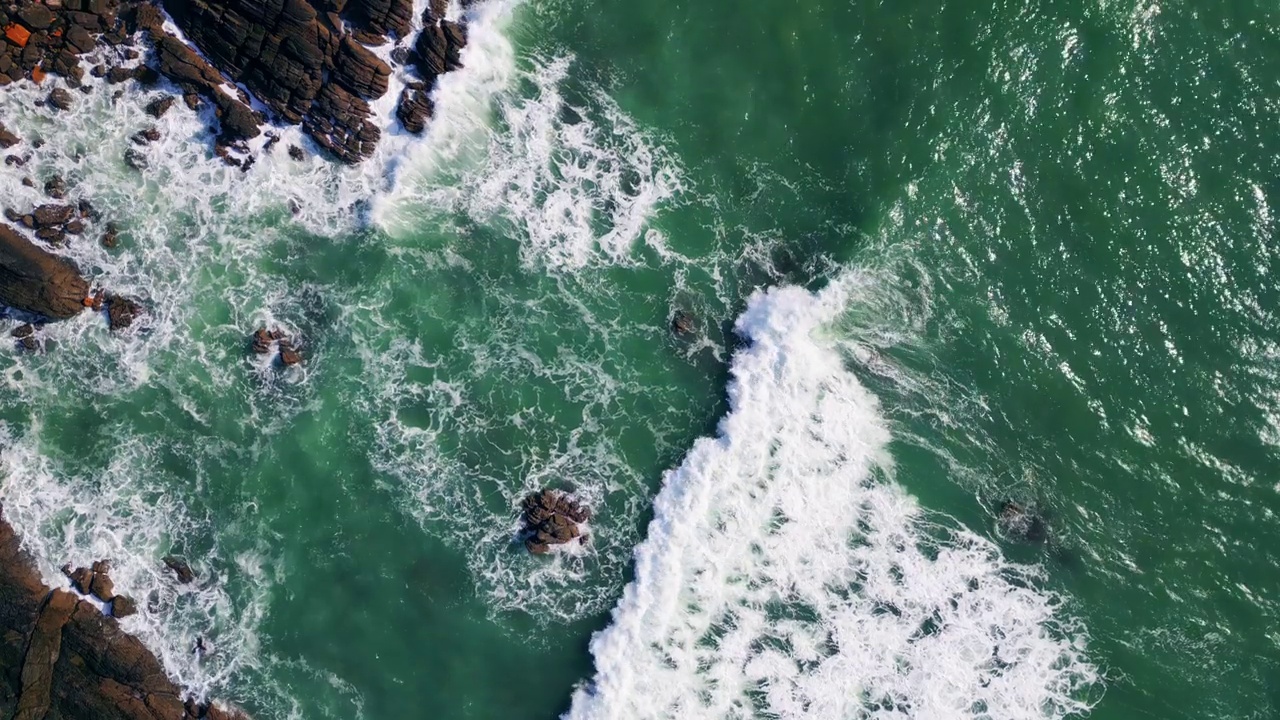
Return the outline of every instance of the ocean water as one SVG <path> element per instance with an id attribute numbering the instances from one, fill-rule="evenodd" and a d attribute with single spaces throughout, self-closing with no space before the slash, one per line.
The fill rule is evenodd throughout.
<path id="1" fill-rule="evenodd" d="M 123 231 L 117 250 L 97 246 L 98 224 L 66 250 L 99 285 L 141 297 L 152 310 L 142 328 L 116 336 L 92 313 L 47 328 L 45 353 L 0 352 L 0 501 L 53 583 L 62 564 L 112 559 L 117 589 L 140 599 L 141 614 L 124 620 L 192 693 L 235 701 L 259 718 L 1107 718 L 1273 718 L 1280 710 L 1279 564 L 1270 551 L 1280 540 L 1280 334 L 1273 319 L 1280 61 L 1268 48 L 1280 26 L 1275 8 L 1259 3 L 1086 2 L 713 4 L 491 0 L 471 8 L 466 66 L 437 89 L 438 114 L 423 139 L 396 130 L 390 100 L 378 105 L 387 139 L 361 168 L 287 157 L 296 129 L 245 173 L 212 158 L 207 115 L 171 110 L 141 173 L 122 162 L 150 94 L 97 87 L 69 115 L 33 105 L 46 89 L 6 88 L 0 113 L 31 160 L 0 178 L 10 207 L 28 209 L 55 172 Z M 515 542 L 522 496 L 545 485 L 573 491 L 594 510 L 589 546 L 535 559 Z M 266 324 L 302 338 L 306 363 L 283 370 L 248 353 L 248 334 Z M 1001 529 L 996 515 L 1009 498 L 1044 515 L 1049 538 L 1029 544 Z M 175 586 L 159 560 L 170 552 L 190 558 L 200 579 Z M 689 338 L 669 333 L 674 311 L 696 318 Z M 199 636 L 217 649 L 203 658 L 191 652 Z"/>

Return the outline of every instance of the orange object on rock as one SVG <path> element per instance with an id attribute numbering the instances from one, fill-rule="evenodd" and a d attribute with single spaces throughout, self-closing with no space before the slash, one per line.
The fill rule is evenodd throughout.
<path id="1" fill-rule="evenodd" d="M 14 23 L 5 26 L 5 37 L 19 47 L 25 47 L 31 35 L 30 31 L 24 27 Z"/>
<path id="2" fill-rule="evenodd" d="M 46 74 L 41 67 L 38 66 L 32 69 L 31 79 L 38 84 L 42 83 L 46 76 Z"/>
<path id="3" fill-rule="evenodd" d="M 84 307 L 92 307 L 94 303 L 94 297 L 87 297 L 83 299 L 82 303 Z"/>

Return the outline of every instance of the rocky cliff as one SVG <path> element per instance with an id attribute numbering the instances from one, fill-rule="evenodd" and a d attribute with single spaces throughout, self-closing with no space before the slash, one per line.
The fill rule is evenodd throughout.
<path id="1" fill-rule="evenodd" d="M 67 590 L 45 587 L 30 557 L 22 551 L 19 539 L 0 513 L 0 717 L 28 720 L 60 718 L 85 720 L 245 720 L 243 713 L 185 699 L 181 689 L 169 680 L 158 660 L 135 638 L 121 630 L 116 619 L 105 615 L 92 603 Z"/>

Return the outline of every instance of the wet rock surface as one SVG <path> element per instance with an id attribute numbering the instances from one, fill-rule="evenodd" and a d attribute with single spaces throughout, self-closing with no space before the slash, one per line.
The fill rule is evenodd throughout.
<path id="1" fill-rule="evenodd" d="M 173 573 L 178 583 L 183 584 L 187 584 L 193 582 L 196 576 L 190 565 L 185 559 L 175 556 L 167 556 L 163 558 L 163 562 L 168 569 Z"/>
<path id="2" fill-rule="evenodd" d="M 0 10 L 5 36 L 0 43 L 0 86 L 22 80 L 51 85 L 41 103 L 62 111 L 75 111 L 74 89 L 90 90 L 80 58 L 104 44 L 125 48 L 116 58 L 136 59 L 139 52 L 128 47 L 137 31 L 150 41 L 152 51 L 141 65 L 108 67 L 109 60 L 94 67 L 91 73 L 113 85 L 132 81 L 151 87 L 163 76 L 174 82 L 186 105 L 193 110 L 206 100 L 215 108 L 218 142 L 225 144 L 255 138 L 269 118 L 251 107 L 249 96 L 227 89 L 238 83 L 263 104 L 274 120 L 299 125 L 321 147 L 343 162 L 356 163 L 372 154 L 382 132 L 371 120 L 370 102 L 387 94 L 393 67 L 368 48 L 399 42 L 395 55 L 420 75 L 402 96 L 396 115 L 412 132 L 421 132 L 432 111 L 428 95 L 440 74 L 461 66 L 461 51 L 467 40 L 465 26 L 444 19 L 445 3 L 432 2 L 421 17 L 424 28 L 410 52 L 407 41 L 413 25 L 413 0 L 270 0 L 163 0 L 159 4 L 129 0 L 63 0 L 59 3 L 33 3 L 27 0 Z M 152 99 L 144 109 L 156 118 L 162 117 L 175 105 L 176 95 Z M 165 16 L 160 7 L 178 24 L 191 46 L 164 29 Z M 21 140 L 0 126 L 0 148 L 15 145 Z M 61 77 L 54 85 L 48 75 Z"/>
<path id="3" fill-rule="evenodd" d="M 221 720 L 245 720 L 245 714 L 185 698 L 182 689 L 167 678 L 159 661 L 138 639 L 122 631 L 116 618 L 102 614 L 94 604 L 65 589 L 50 590 L 43 582 L 31 558 L 22 549 L 19 537 L 5 520 L 0 507 L 0 716 L 17 719 L 66 718 L 105 720 L 195 720 L 200 717 Z M 119 595 L 113 604 L 117 610 L 131 602 Z M 105 573 L 110 567 L 98 562 L 94 565 Z M 80 568 L 95 576 L 93 569 Z"/>
<path id="4" fill-rule="evenodd" d="M 109 329 L 114 332 L 120 331 L 129 328 L 140 317 L 145 313 L 144 309 L 139 302 L 129 297 L 111 294 L 105 294 L 105 301 L 108 317 Z"/>
<path id="5" fill-rule="evenodd" d="M 250 347 L 253 353 L 260 356 L 277 353 L 277 358 L 282 365 L 289 366 L 296 365 L 302 363 L 302 354 L 297 345 L 297 341 L 278 328 L 270 329 L 261 326 L 251 337 Z"/>
<path id="6" fill-rule="evenodd" d="M 163 5 L 193 44 L 218 68 L 234 81 L 242 84 L 280 120 L 302 126 L 318 145 L 343 162 L 356 163 L 372 154 L 382 132 L 371 120 L 369 101 L 382 97 L 388 90 L 392 68 L 368 48 L 385 44 L 390 36 L 404 39 L 412 28 L 413 6 L 411 0 L 353 0 L 337 3 L 314 0 L 288 0 L 264 3 L 247 0 L 166 0 Z M 426 44 L 423 49 L 443 53 L 440 62 L 416 63 L 420 73 L 423 67 L 441 68 L 422 78 L 429 88 L 441 72 L 461 65 L 457 60 L 466 34 L 459 28 L 444 30 L 441 19 L 428 10 L 424 18 L 441 37 Z M 168 40 L 160 71 L 177 80 L 184 69 L 175 65 L 183 53 Z M 417 118 L 422 114 L 414 109 L 408 117 Z M 195 65 L 188 57 L 182 63 Z M 422 124 L 412 119 L 414 128 Z"/>
<path id="7" fill-rule="evenodd" d="M 40 248 L 9 226 L 0 224 L 0 303 L 30 313 L 51 319 L 66 319 L 80 312 L 89 289 L 88 283 L 71 262 Z M 46 218 L 61 218 L 63 210 L 48 213 Z"/>
<path id="8" fill-rule="evenodd" d="M 549 489 L 545 489 L 527 496 L 522 503 L 524 545 L 531 554 L 546 554 L 555 546 L 575 542 L 586 542 L 581 526 L 590 519 L 590 512 L 568 493 Z"/>

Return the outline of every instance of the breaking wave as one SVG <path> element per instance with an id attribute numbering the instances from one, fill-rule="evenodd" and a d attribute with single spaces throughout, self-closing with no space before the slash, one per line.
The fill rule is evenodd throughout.
<path id="1" fill-rule="evenodd" d="M 929 718 L 1059 718 L 1088 710 L 1101 677 L 1085 655 L 1083 628 L 1065 614 L 1056 595 L 1035 589 L 1036 570 L 1006 563 L 992 544 L 948 520 L 930 517 L 893 479 L 889 431 L 874 398 L 847 368 L 856 348 L 829 329 L 862 287 L 857 274 L 846 274 L 817 295 L 791 286 L 756 293 L 735 327 L 751 344 L 733 357 L 729 409 L 715 438 L 702 438 L 664 481 L 646 539 L 637 549 L 635 578 L 614 611 L 612 624 L 592 640 L 596 677 L 577 691 L 567 718 Z"/>

